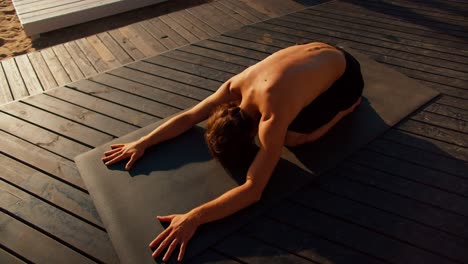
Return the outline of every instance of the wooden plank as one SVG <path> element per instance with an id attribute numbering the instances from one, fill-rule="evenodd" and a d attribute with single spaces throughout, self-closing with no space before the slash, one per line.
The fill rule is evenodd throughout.
<path id="1" fill-rule="evenodd" d="M 47 48 L 40 51 L 40 52 L 52 74 L 58 85 L 61 86 L 71 82 L 71 80 L 69 76 L 64 68 L 56 56 L 52 48 Z"/>
<path id="2" fill-rule="evenodd" d="M 318 16 L 327 20 L 332 24 L 334 20 L 340 24 L 344 23 L 361 27 L 363 30 L 376 32 L 380 32 L 387 35 L 391 38 L 392 35 L 394 40 L 396 38 L 402 38 L 434 44 L 434 47 L 454 49 L 462 49 L 463 45 L 460 43 L 452 41 L 449 39 L 437 38 L 437 36 L 433 36 L 427 31 L 409 27 L 411 24 L 407 26 L 393 24 L 380 16 L 378 17 L 368 15 L 363 12 L 352 12 L 350 9 L 345 12 L 340 11 L 334 8 L 323 9 L 313 8 L 312 8 L 300 12 L 314 17 Z"/>
<path id="3" fill-rule="evenodd" d="M 468 173 L 466 169 L 467 163 L 468 162 L 446 157 L 399 144 L 385 140 L 377 139 L 367 146 L 368 149 L 378 152 L 382 154 L 404 160 L 429 168 L 442 171 L 459 177 L 468 179 Z"/>
<path id="4" fill-rule="evenodd" d="M 93 35 L 86 38 L 91 46 L 95 49 L 97 53 L 102 60 L 107 65 L 109 69 L 115 68 L 121 66 L 121 65 L 118 60 L 114 55 L 102 42 L 98 37 L 97 35 Z"/>
<path id="5" fill-rule="evenodd" d="M 243 29 L 242 31 L 232 31 L 224 35 L 226 36 L 238 39 L 243 40 L 249 41 L 274 47 L 283 48 L 290 47 L 288 46 L 296 45 L 296 43 L 292 41 L 287 41 L 275 38 L 272 38 L 270 34 L 257 29 L 252 27 Z M 255 31 L 257 34 L 250 33 Z"/>
<path id="6" fill-rule="evenodd" d="M 29 95 L 29 94 L 19 71 L 15 62 L 14 58 L 9 58 L 11 59 L 6 59 L 1 61 L 5 75 L 9 84 L 13 97 L 15 100 Z"/>
<path id="7" fill-rule="evenodd" d="M 269 21 L 268 23 L 285 27 L 288 27 L 291 34 L 294 34 L 291 28 L 297 29 L 300 28 L 299 32 L 309 32 L 313 34 L 318 34 L 335 37 L 341 41 L 351 41 L 356 42 L 357 37 L 361 43 L 363 43 L 380 48 L 389 49 L 395 57 L 400 52 L 405 52 L 407 58 L 414 60 L 418 58 L 425 58 L 421 61 L 425 60 L 434 64 L 449 67 L 453 69 L 463 71 L 464 67 L 458 64 L 459 56 L 447 53 L 439 52 L 422 48 L 415 43 L 415 46 L 411 46 L 403 42 L 412 42 L 400 40 L 402 44 L 394 42 L 380 35 L 367 32 L 361 32 L 347 27 L 345 31 L 342 27 L 331 25 L 316 21 L 312 22 L 304 19 L 289 15 Z M 353 44 L 353 46 L 357 46 L 359 44 Z"/>
<path id="8" fill-rule="evenodd" d="M 225 0 L 222 2 L 227 2 L 231 5 L 236 7 L 241 10 L 244 10 L 249 14 L 255 17 L 260 21 L 258 22 L 263 21 L 271 18 L 269 16 L 254 8 L 249 4 L 252 4 L 245 1 L 231 0 Z"/>
<path id="9" fill-rule="evenodd" d="M 267 52 L 262 52 L 240 47 L 213 41 L 209 40 L 204 40 L 195 44 L 196 46 L 200 46 L 206 48 L 212 49 L 224 52 L 225 53 L 244 57 L 260 61 L 264 59 L 271 54 Z"/>
<path id="10" fill-rule="evenodd" d="M 7 78 L 3 69 L 3 67 L 1 63 L 0 64 L 0 104 L 3 104 L 9 102 L 13 100 L 13 95 L 9 85 L 8 82 Z"/>
<path id="11" fill-rule="evenodd" d="M 4 166 L 2 173 L 2 179 L 5 180 L 26 190 L 30 193 L 52 204 L 86 220 L 98 226 L 102 227 L 103 225 L 89 195 L 86 193 L 51 177 L 20 162 L 0 154 L 0 160 Z"/>
<path id="12" fill-rule="evenodd" d="M 468 144 L 467 137 L 468 139 L 468 135 L 455 131 L 439 127 L 423 122 L 412 120 L 407 120 L 407 121 L 398 125 L 397 128 L 406 131 L 417 134 L 423 136 L 443 141 L 466 148 Z"/>
<path id="13" fill-rule="evenodd" d="M 258 60 L 235 55 L 226 53 L 221 51 L 211 49 L 200 46 L 193 45 L 182 47 L 178 50 L 193 54 L 223 61 L 226 61 L 230 63 L 240 65 L 238 66 L 248 67 L 258 62 Z"/>
<path id="14" fill-rule="evenodd" d="M 406 131 L 402 131 L 397 129 L 391 129 L 388 131 L 383 136 L 385 139 L 397 142 L 397 143 L 418 148 L 422 150 L 437 154 L 446 156 L 452 158 L 468 161 L 468 149 L 444 142 L 437 140 L 414 134 Z"/>
<path id="15" fill-rule="evenodd" d="M 243 25 L 246 25 L 254 23 L 240 14 L 235 10 L 231 9 L 225 5 L 224 5 L 219 2 L 214 2 L 210 4 L 218 9 Z"/>
<path id="16" fill-rule="evenodd" d="M 247 5 L 249 5 L 259 11 L 271 17 L 276 17 L 303 9 L 303 5 L 294 1 L 272 0 L 255 0 L 257 1 L 249 0 L 240 0 Z"/>
<path id="17" fill-rule="evenodd" d="M 399 8 L 406 8 L 409 10 L 426 11 L 438 14 L 445 15 L 452 15 L 457 17 L 460 18 L 460 16 L 456 14 L 468 14 L 466 11 L 464 12 L 461 10 L 454 9 L 453 6 L 447 6 L 442 8 L 433 6 L 433 3 L 427 2 L 426 3 L 422 2 L 418 2 L 396 1 L 392 1 L 386 0 L 385 3 L 388 4 L 392 5 Z"/>
<path id="18" fill-rule="evenodd" d="M 47 236 L 33 228 L 2 212 L 0 214 L 0 223 L 2 227 L 0 230 L 0 240 L 2 244 L 7 245 L 10 249 L 15 251 L 28 260 L 34 263 L 95 263 L 92 260 L 71 249 L 59 242 Z M 0 261 L 11 264 L 18 263 L 26 263 L 12 256 L 8 260 L 4 258 L 5 254 L 1 254 Z"/>
<path id="19" fill-rule="evenodd" d="M 86 93 L 90 93 L 97 97 L 120 104 L 133 109 L 139 111 L 143 112 L 158 118 L 164 118 L 180 111 L 179 109 L 150 100 L 137 96 L 129 94 L 113 88 L 91 81 L 87 80 L 83 80 L 83 81 L 74 85 L 73 88 Z M 102 144 L 111 140 L 108 140 L 101 143 Z"/>
<path id="20" fill-rule="evenodd" d="M 147 73 L 157 75 L 164 78 L 179 82 L 204 89 L 207 89 L 212 91 L 216 91 L 222 84 L 222 82 L 216 81 L 186 73 L 175 70 L 157 65 L 149 63 L 144 62 L 128 65 L 129 68 L 134 69 Z"/>
<path id="21" fill-rule="evenodd" d="M 461 99 L 465 99 L 468 100 L 468 93 L 463 89 L 439 83 L 436 83 L 424 80 L 418 79 L 418 80 L 421 84 L 438 91 L 440 92 L 442 96 L 447 95 L 453 97 L 457 97 Z"/>
<path id="22" fill-rule="evenodd" d="M 445 31 L 436 30 L 435 28 L 423 23 L 415 23 L 409 20 L 403 19 L 398 15 L 392 15 L 387 13 L 383 10 L 379 10 L 371 9 L 356 3 L 352 3 L 349 1 L 346 2 L 332 3 L 324 5 L 320 5 L 314 8 L 318 10 L 340 10 L 347 13 L 353 14 L 358 13 L 371 21 L 379 21 L 384 22 L 387 24 L 398 26 L 402 30 L 407 31 L 408 29 L 412 32 L 439 39 L 445 40 L 449 40 L 460 43 L 464 42 L 464 40 Z"/>
<path id="23" fill-rule="evenodd" d="M 200 19 L 206 21 L 216 30 L 221 33 L 234 29 L 242 27 L 242 24 L 228 15 L 216 8 L 211 4 L 209 3 L 202 6 L 198 6 L 187 9 L 188 12 Z"/>
<path id="24" fill-rule="evenodd" d="M 114 263 L 118 262 L 118 259 L 106 233 L 102 230 L 88 224 L 62 211 L 57 208 L 45 203 L 30 195 L 0 180 L 0 188 L 3 192 L 0 192 L 0 203 L 3 208 L 20 218 L 28 222 L 32 223 L 39 228 L 70 245 L 103 262 Z"/>
<path id="25" fill-rule="evenodd" d="M 450 193 L 456 194 L 463 197 L 468 197 L 465 192 L 468 188 L 467 180 L 450 174 L 410 163 L 405 161 L 386 156 L 376 152 L 364 150 L 357 153 L 351 157 L 351 160 L 361 165 L 371 168 L 393 175 L 436 188 L 437 188 Z"/>
<path id="26" fill-rule="evenodd" d="M 67 73 L 71 80 L 72 81 L 76 81 L 84 78 L 83 74 L 71 56 L 66 49 L 64 45 L 56 45 L 58 46 L 53 46 L 52 48 L 58 59 Z"/>
<path id="27" fill-rule="evenodd" d="M 178 33 L 185 39 L 189 42 L 195 42 L 201 39 L 197 37 L 197 36 L 188 30 L 178 23 L 178 21 L 172 18 L 172 17 L 168 15 L 165 15 L 158 17 L 159 19 Z"/>
<path id="28" fill-rule="evenodd" d="M 447 263 L 460 262 L 465 262 L 468 257 L 465 253 L 465 249 L 467 244 L 464 239 L 450 235 L 430 227 L 426 225 L 403 218 L 374 207 L 364 205 L 354 200 L 347 199 L 344 194 L 339 196 L 330 192 L 327 184 L 327 191 L 315 188 L 310 189 L 295 196 L 294 201 L 304 206 L 338 218 L 344 219 L 350 222 L 370 229 L 406 243 L 414 247 L 415 255 L 417 251 L 425 251 L 427 258 L 432 255 L 431 260 L 438 259 Z M 367 197 L 367 200 L 371 199 L 378 200 L 379 206 L 383 199 L 381 192 L 377 192 L 377 196 Z M 348 189 L 347 194 L 357 185 L 353 185 L 348 188 L 340 188 L 340 190 L 344 189 Z M 354 189 L 356 193 L 360 191 L 359 189 Z M 411 204 L 406 204 L 410 208 Z M 424 215 L 424 211 L 419 213 Z"/>
<path id="29" fill-rule="evenodd" d="M 410 18 L 418 21 L 422 20 L 425 22 L 448 24 L 445 26 L 453 26 L 454 30 L 461 31 L 461 29 L 456 27 L 456 25 L 464 26 L 468 25 L 463 16 L 454 14 L 437 12 L 425 10 L 420 8 L 421 5 L 417 5 L 419 8 L 412 8 L 413 6 L 407 4 L 402 6 L 398 5 L 394 2 L 384 1 L 373 1 L 365 0 L 364 3 L 366 7 L 379 10 L 384 9 L 387 13 L 394 14 L 398 14 L 406 18 Z"/>
<path id="30" fill-rule="evenodd" d="M 447 19 L 438 18 L 427 14 L 423 16 L 416 14 L 412 11 L 406 11 L 403 9 L 399 9 L 395 10 L 388 6 L 383 3 L 365 3 L 365 8 L 369 9 L 402 19 L 409 21 L 415 24 L 418 24 L 430 27 L 434 30 L 439 31 L 462 38 L 466 38 L 468 35 L 468 33 L 463 31 L 464 30 L 457 25 L 467 24 L 460 21 L 456 21 L 456 24 L 453 24 L 454 21 Z M 352 0 L 351 3 L 356 3 L 357 1 Z"/>
<path id="31" fill-rule="evenodd" d="M 33 68 L 31 63 L 27 55 L 25 54 L 26 55 L 16 56 L 15 59 L 17 65 L 26 87 L 28 91 L 29 95 L 32 95 L 43 92 L 43 89 L 41 83 L 40 83 L 35 71 Z"/>
<path id="32" fill-rule="evenodd" d="M 456 107 L 463 110 L 468 110 L 468 100 L 466 99 L 453 97 L 451 96 L 442 96 L 437 100 L 437 104 L 438 103 L 454 107 Z"/>
<path id="33" fill-rule="evenodd" d="M 23 256 L 21 256 L 24 260 L 23 262 L 23 260 L 12 254 L 9 254 L 11 253 L 6 251 L 2 248 L 0 248 L 0 263 L 19 264 L 28 263 L 24 261 L 27 261 Z M 2 222 L 4 222 L 3 220 Z M 15 254 L 17 254 L 16 252 Z"/>
<path id="34" fill-rule="evenodd" d="M 153 49 L 149 43 L 145 43 L 138 34 L 133 29 L 128 26 L 120 28 L 118 30 L 128 41 L 132 43 L 133 46 L 137 47 L 138 50 L 142 53 L 144 57 L 152 56 L 157 54 L 155 50 Z"/>
<path id="35" fill-rule="evenodd" d="M 181 61 L 191 63 L 209 68 L 217 69 L 221 69 L 226 72 L 233 74 L 237 74 L 243 71 L 246 67 L 224 61 L 186 52 L 179 50 L 174 50 L 174 51 L 161 55 L 161 56 L 172 58 Z"/>
<path id="36" fill-rule="evenodd" d="M 150 46 L 154 51 L 152 55 L 147 54 L 149 55 L 147 56 L 153 56 L 160 53 L 167 51 L 167 49 L 163 44 L 162 46 L 161 42 L 156 39 L 138 23 L 139 24 L 135 24 L 129 25 L 130 28 L 135 31 L 135 33 L 139 36 L 137 39 L 139 38 L 149 44 Z"/>
<path id="37" fill-rule="evenodd" d="M 110 51 L 110 53 L 114 55 L 121 64 L 126 64 L 134 61 L 126 51 L 110 36 L 108 32 L 105 32 L 97 34 L 98 38 L 102 41 L 103 45 Z"/>
<path id="38" fill-rule="evenodd" d="M 468 121 L 468 110 L 465 110 L 450 106 L 434 103 L 432 103 L 425 108 L 424 111 L 433 113 L 459 120 Z"/>
<path id="39" fill-rule="evenodd" d="M 69 160 L 38 147 L 32 144 L 2 131 L 0 131 L 0 141 L 2 144 L 2 153 L 3 153 L 23 162 L 36 169 L 66 183 L 76 187 L 82 190 L 86 190 L 75 164 Z"/>
<path id="40" fill-rule="evenodd" d="M 122 48 L 134 59 L 132 60 L 140 60 L 144 58 L 145 57 L 143 53 L 124 35 L 117 29 L 113 30 L 107 32 L 115 39 L 117 43 L 119 43 Z"/>
<path id="41" fill-rule="evenodd" d="M 80 92 L 77 90 L 69 88 L 63 88 L 59 89 L 56 89 L 47 93 L 47 95 L 90 110 L 101 114 L 138 127 L 143 127 L 154 122 L 158 119 L 150 115 L 136 111 L 126 107 L 107 101 L 97 97 Z"/>
<path id="42" fill-rule="evenodd" d="M 188 31 L 197 37 L 197 39 L 205 39 L 210 37 L 210 35 L 185 18 L 184 14 L 183 16 L 184 11 L 182 9 L 181 11 L 173 12 L 174 13 L 169 13 L 168 16 L 182 26 Z"/>
<path id="43" fill-rule="evenodd" d="M 41 53 L 39 52 L 32 52 L 27 54 L 33 67 L 41 83 L 44 90 L 46 90 L 57 87 L 58 85 L 50 70 Z"/>
<path id="44" fill-rule="evenodd" d="M 254 264 L 257 263 L 296 263 L 300 264 L 311 263 L 309 260 L 304 259 L 280 249 L 271 246 L 254 239 L 241 235 L 235 234 L 228 237 L 218 244 L 214 246 L 215 249 L 229 256 L 234 256 L 240 259 L 241 261 Z"/>
<path id="45" fill-rule="evenodd" d="M 308 42 L 313 41 L 321 41 L 333 44 L 336 44 L 345 42 L 353 48 L 360 51 L 367 53 L 371 52 L 379 54 L 382 56 L 391 56 L 403 58 L 409 58 L 413 60 L 422 62 L 426 61 L 434 65 L 440 65 L 452 69 L 460 71 L 464 71 L 464 66 L 458 62 L 444 59 L 449 55 L 430 51 L 421 50 L 411 47 L 398 45 L 398 46 L 393 45 L 393 46 L 386 42 L 377 42 L 372 39 L 360 36 L 359 37 L 360 42 L 354 42 L 357 36 L 353 35 L 347 35 L 347 33 L 340 33 L 333 31 L 333 33 L 329 34 L 331 31 L 284 20 L 272 20 L 270 25 L 267 27 L 261 24 L 255 25 L 257 27 L 270 31 L 274 31 L 282 33 L 279 38 L 283 40 L 285 35 L 286 39 L 292 39 L 288 35 L 293 34 L 299 38 L 297 39 L 304 39 Z M 292 30 L 292 28 L 301 28 L 304 30 Z M 274 33 L 271 33 L 276 37 L 279 36 Z M 335 35 L 332 37 L 329 35 Z"/>
<path id="46" fill-rule="evenodd" d="M 106 71 L 110 69 L 110 67 L 100 56 L 96 50 L 89 42 L 86 38 L 83 38 L 75 40 L 76 43 L 80 48 L 86 56 L 90 62 L 97 71 L 98 72 L 102 72 Z"/>
<path id="47" fill-rule="evenodd" d="M 4 131 L 16 136 L 31 143 L 68 159 L 72 161 L 75 156 L 92 149 L 88 147 L 73 141 L 29 123 L 29 122 L 19 119 L 7 114 L 0 112 L 0 128 Z"/>
<path id="48" fill-rule="evenodd" d="M 393 57 L 385 55 L 370 53 L 365 51 L 361 51 L 372 58 L 377 61 L 388 65 L 395 68 L 399 71 L 408 76 L 415 79 L 422 80 L 439 84 L 444 84 L 452 87 L 456 89 L 464 89 L 468 84 L 468 80 L 464 80 L 468 74 L 457 70 L 453 70 L 439 67 L 435 65 L 430 65 L 433 63 L 429 60 L 426 65 L 426 63 L 415 62 L 411 62 L 402 58 Z M 467 95 L 468 91 L 465 91 Z"/>
<path id="49" fill-rule="evenodd" d="M 447 225 L 449 224 L 454 226 L 447 226 L 448 230 L 465 230 L 458 235 L 467 234 L 464 226 L 464 221 L 460 221 L 459 218 L 467 216 L 468 210 L 465 205 L 467 198 L 451 193 L 400 177 L 386 173 L 352 162 L 344 162 L 340 167 L 338 174 L 343 177 L 347 177 L 348 180 L 358 182 L 367 186 L 371 186 L 384 192 L 388 192 L 388 195 L 398 195 L 398 199 L 407 198 L 419 202 L 421 207 L 426 207 L 425 211 L 429 211 L 433 210 L 435 215 L 439 219 L 443 219 L 443 214 L 438 214 L 436 210 L 442 210 L 451 214 L 447 215 L 452 219 L 458 219 L 454 222 L 450 221 L 443 221 L 439 223 Z M 400 208 L 402 210 L 408 210 L 409 208 L 404 209 Z"/>
<path id="50" fill-rule="evenodd" d="M 238 16 L 242 16 L 244 21 L 245 21 L 244 24 L 249 24 L 256 23 L 261 21 L 262 20 L 247 11 L 245 8 L 240 8 L 240 7 L 233 4 L 229 1 L 223 0 L 225 1 L 221 1 L 217 2 L 219 4 L 225 6 L 225 7 L 230 9 L 231 11 L 236 13 Z"/>
<path id="51" fill-rule="evenodd" d="M 468 133 L 468 131 L 467 122 L 463 120 L 449 117 L 425 111 L 422 111 L 412 116 L 411 115 L 411 119 L 419 121 L 428 123 L 432 125 L 439 126 L 450 129 L 460 132 L 464 133 Z"/>
<path id="52" fill-rule="evenodd" d="M 192 62 L 187 62 L 179 60 L 164 56 L 159 56 L 146 60 L 146 61 L 157 65 L 169 68 L 174 70 L 199 76 L 213 80 L 223 83 L 235 75 L 236 74 L 228 73 L 219 69 L 223 69 L 221 68 L 217 69 L 203 66 Z"/>
<path id="53" fill-rule="evenodd" d="M 302 257 L 310 260 L 316 263 L 388 263 L 355 250 L 351 247 L 343 246 L 340 242 L 336 243 L 315 235 L 311 233 L 305 232 L 301 229 L 291 226 L 286 223 L 281 223 L 266 217 L 259 217 L 244 228 L 241 232 L 246 235 L 256 238 L 267 243 L 271 243 L 275 246 Z"/>
<path id="54" fill-rule="evenodd" d="M 218 35 L 218 32 L 210 25 L 202 20 L 201 20 L 186 10 L 181 10 L 180 13 L 181 17 L 185 18 L 185 19 L 199 28 L 203 31 L 210 36 L 213 36 Z"/>
<path id="55" fill-rule="evenodd" d="M 92 81 L 124 91 L 130 93 L 149 99 L 166 104 L 172 106 L 181 110 L 186 109 L 193 106 L 200 101 L 189 98 L 171 93 L 152 87 L 143 84 L 130 81 L 126 79 L 121 78 L 117 76 L 108 74 L 104 74 L 95 77 L 91 79 Z"/>
<path id="56" fill-rule="evenodd" d="M 76 122 L 93 128 L 97 130 L 102 131 L 115 137 L 119 137 L 129 133 L 137 129 L 138 127 L 101 114 L 83 107 L 75 105 L 48 95 L 43 95 L 41 96 L 31 97 L 24 100 L 23 101 L 34 106 L 56 114 L 62 117 L 72 120 Z"/>
<path id="57" fill-rule="evenodd" d="M 197 100 L 202 100 L 212 94 L 210 91 L 204 90 L 178 82 L 170 80 L 153 75 L 134 70 L 126 67 L 121 67 L 123 68 L 116 69 L 110 72 L 112 74 L 129 80 L 135 82 L 140 83 L 160 89 L 169 92 Z"/>
<path id="58" fill-rule="evenodd" d="M 215 251 L 211 250 L 209 250 L 200 256 L 196 257 L 185 263 L 194 264 L 200 263 L 213 264 L 236 264 L 240 263 L 240 262 L 230 259 L 225 256 L 220 254 Z"/>
<path id="59" fill-rule="evenodd" d="M 152 25 L 154 27 L 158 29 L 168 36 L 166 37 L 177 43 L 177 45 L 182 46 L 188 44 L 189 42 L 181 36 L 175 31 L 166 24 L 156 17 L 157 18 L 150 19 L 149 21 Z"/>
<path id="60" fill-rule="evenodd" d="M 5 105 L 2 110 L 17 117 L 30 122 L 68 138 L 75 140 L 88 147 L 95 147 L 110 141 L 115 137 L 98 131 L 58 116 L 23 103 L 13 104 Z"/>
<path id="61" fill-rule="evenodd" d="M 435 41 L 431 41 L 427 42 L 424 38 L 415 39 L 414 34 L 403 34 L 396 30 L 386 30 L 381 28 L 375 24 L 367 26 L 359 22 L 346 21 L 342 21 L 333 17 L 323 16 L 319 11 L 318 15 L 315 10 L 311 9 L 304 12 L 299 12 L 290 15 L 294 17 L 306 19 L 312 22 L 324 23 L 324 25 L 331 25 L 344 28 L 363 33 L 367 36 L 372 36 L 382 40 L 389 40 L 400 44 L 418 47 L 456 55 L 460 54 L 464 54 L 468 55 L 468 51 L 464 51 L 459 48 L 444 47 Z M 461 58 L 461 62 L 467 62 L 468 60 Z"/>
<path id="62" fill-rule="evenodd" d="M 85 77 L 89 77 L 94 75 L 97 74 L 97 71 L 80 48 L 76 43 L 75 41 L 71 41 L 64 44 L 65 47 L 68 52 Z"/>
<path id="63" fill-rule="evenodd" d="M 349 174 L 350 179 L 334 176 L 320 185 L 320 190 L 337 196 L 357 202 L 363 205 L 363 210 L 368 210 L 367 206 L 383 211 L 391 215 L 389 219 L 400 217 L 406 219 L 401 221 L 402 226 L 406 224 L 408 228 L 412 232 L 420 231 L 422 236 L 425 232 L 435 234 L 426 240 L 433 240 L 432 242 L 428 242 L 424 247 L 434 252 L 439 251 L 433 249 L 435 240 L 444 241 L 452 241 L 450 243 L 458 243 L 463 246 L 468 236 L 468 228 L 463 223 L 466 216 L 451 212 L 442 207 L 438 208 L 428 204 L 424 201 L 420 202 L 407 197 L 403 197 L 394 193 L 393 189 L 387 188 L 391 191 L 383 191 L 382 189 L 369 186 L 353 180 L 354 174 Z M 408 239 L 412 236 L 416 245 L 424 246 L 424 244 L 418 236 L 407 233 Z M 371 213 L 369 217 L 381 218 L 380 213 Z M 342 168 L 337 174 L 344 176 L 348 173 Z M 456 251 L 457 246 L 452 246 L 448 251 Z M 346 202 L 341 203 L 340 199 L 333 198 L 340 204 L 346 205 Z M 436 190 L 433 194 L 435 196 L 441 192 Z M 421 191 L 425 190 L 425 186 L 420 186 Z M 413 222 L 413 224 L 405 223 L 405 220 Z M 462 203 L 466 204 L 466 198 Z M 420 225 L 426 227 L 421 229 Z"/>
<path id="64" fill-rule="evenodd" d="M 221 36 L 214 37 L 210 39 L 210 40 L 230 45 L 244 48 L 266 53 L 274 53 L 282 49 L 283 48 L 276 47 L 269 45 L 261 43 L 243 40 L 241 39 L 235 38 L 228 36 L 221 35 Z"/>
<path id="65" fill-rule="evenodd" d="M 348 247 L 350 247 L 363 253 L 390 263 L 411 263 L 415 261 L 422 261 L 425 263 L 453 263 L 453 262 L 425 250 L 392 238 L 379 232 L 375 232 L 365 226 L 353 224 L 346 219 L 334 217 L 316 210 L 309 210 L 301 205 L 299 205 L 289 202 L 282 202 L 273 208 L 268 214 L 268 216 L 279 221 L 287 223 L 302 230 L 322 237 L 333 242 L 337 242 Z M 398 251 L 398 255 L 393 253 Z"/>
<path id="66" fill-rule="evenodd" d="M 147 20 L 140 22 L 140 25 L 147 31 L 156 39 L 169 50 L 172 49 L 179 47 L 179 45 L 171 38 L 169 38 L 167 34 L 163 32 L 152 24 L 152 23 Z"/>

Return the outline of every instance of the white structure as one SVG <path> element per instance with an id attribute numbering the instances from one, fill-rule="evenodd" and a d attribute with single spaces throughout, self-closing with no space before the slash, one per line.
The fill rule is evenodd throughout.
<path id="1" fill-rule="evenodd" d="M 77 24 L 120 13 L 132 10 L 146 6 L 166 1 L 167 0 L 13 0 L 16 11 L 22 25 L 27 35 L 32 36 L 57 29 L 66 27 Z"/>

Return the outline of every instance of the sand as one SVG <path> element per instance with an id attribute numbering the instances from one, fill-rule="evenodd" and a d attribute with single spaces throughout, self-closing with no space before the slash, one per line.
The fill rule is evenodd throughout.
<path id="1" fill-rule="evenodd" d="M 11 0 L 0 0 L 0 59 L 1 59 L 18 55 L 36 50 L 32 46 L 32 42 L 30 38 L 24 32 L 17 16 Z"/>

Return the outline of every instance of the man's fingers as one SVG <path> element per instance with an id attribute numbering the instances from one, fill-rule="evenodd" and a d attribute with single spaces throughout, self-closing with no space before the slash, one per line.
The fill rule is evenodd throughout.
<path id="1" fill-rule="evenodd" d="M 166 262 L 167 262 L 170 257 L 177 246 L 178 244 L 178 240 L 176 239 L 178 238 L 174 239 L 167 250 L 165 256 L 164 254 L 163 261 Z"/>
<path id="2" fill-rule="evenodd" d="M 186 248 L 186 242 L 182 242 L 181 244 L 179 253 L 178 258 L 178 262 L 181 262 L 184 256 Z"/>
<path id="3" fill-rule="evenodd" d="M 111 160 L 106 162 L 106 163 L 104 164 L 108 166 L 113 164 L 117 162 L 118 162 L 124 158 L 124 156 L 125 155 L 121 154 L 117 156 Z"/>
<path id="4" fill-rule="evenodd" d="M 175 216 L 176 215 L 170 215 L 166 216 L 157 216 L 157 219 L 162 222 L 171 222 L 172 220 Z"/>
<path id="5" fill-rule="evenodd" d="M 130 169 L 135 161 L 136 161 L 136 157 L 135 157 L 136 155 L 134 154 L 132 155 L 131 155 L 130 159 L 126 165 L 125 168 L 127 171 L 130 170 Z"/>
<path id="6" fill-rule="evenodd" d="M 120 148 L 116 148 L 105 152 L 104 155 L 107 156 L 108 156 L 117 152 L 121 150 Z"/>
<path id="7" fill-rule="evenodd" d="M 113 159 L 121 154 L 121 152 L 120 151 L 116 151 L 116 152 L 102 158 L 103 161 L 108 161 Z"/>
<path id="8" fill-rule="evenodd" d="M 114 144 L 110 146 L 112 148 L 110 149 L 121 148 L 125 146 L 125 144 L 124 144 Z"/>
<path id="9" fill-rule="evenodd" d="M 167 246 L 168 246 L 169 242 L 173 241 L 174 234 L 172 233 L 171 233 L 164 239 L 154 253 L 152 254 L 153 258 L 154 258 L 158 257 Z"/>
<path id="10" fill-rule="evenodd" d="M 157 245 L 171 232 L 172 228 L 170 227 L 168 227 L 168 228 L 159 234 L 149 245 L 150 248 L 153 248 Z"/>

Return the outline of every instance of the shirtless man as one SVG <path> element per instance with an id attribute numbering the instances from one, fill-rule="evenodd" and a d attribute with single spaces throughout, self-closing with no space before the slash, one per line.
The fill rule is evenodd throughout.
<path id="1" fill-rule="evenodd" d="M 195 208 L 184 214 L 156 217 L 159 221 L 170 222 L 169 227 L 155 238 L 149 245 L 155 258 L 166 250 L 163 261 L 167 261 L 175 249 L 180 245 L 178 261 L 182 260 L 188 242 L 200 225 L 226 217 L 258 201 L 279 159 L 284 145 L 293 146 L 317 140 L 331 129 L 338 121 L 351 112 L 361 101 L 363 82 L 359 63 L 349 54 L 328 44 L 315 42 L 308 44 L 292 46 L 277 52 L 233 77 L 222 85 L 216 92 L 192 108 L 172 118 L 147 135 L 134 142 L 114 145 L 104 155 L 103 160 L 108 166 L 124 159 L 129 159 L 125 168 L 129 170 L 136 160 L 142 156 L 146 148 L 175 137 L 188 130 L 198 123 L 208 118 L 206 134 L 206 140 L 212 154 L 222 162 L 233 162 L 253 141 L 254 137 L 258 134 L 259 150 L 248 170 L 245 183 L 228 191 L 219 197 Z"/>

